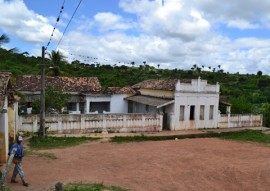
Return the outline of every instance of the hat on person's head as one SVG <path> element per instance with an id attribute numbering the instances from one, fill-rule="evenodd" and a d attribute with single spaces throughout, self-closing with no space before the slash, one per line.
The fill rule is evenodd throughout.
<path id="1" fill-rule="evenodd" d="M 22 141 L 23 140 L 22 136 L 19 136 L 18 139 L 18 141 Z"/>

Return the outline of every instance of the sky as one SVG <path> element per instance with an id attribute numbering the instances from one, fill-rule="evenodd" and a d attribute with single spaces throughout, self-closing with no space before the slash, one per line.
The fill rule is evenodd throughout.
<path id="1" fill-rule="evenodd" d="M 258 1 L 252 0 L 229 0 L 225 1 L 209 0 L 48 0 L 44 1 L 30 0 L 0 0 L 0 34 L 8 34 L 10 42 L 1 46 L 7 49 L 15 47 L 22 52 L 28 51 L 30 55 L 41 56 L 42 45 L 46 47 L 46 51 L 59 50 L 69 62 L 76 60 L 89 64 L 129 65 L 133 61 L 137 67 L 145 62 L 149 65 L 166 69 L 181 69 L 188 70 L 195 65 L 206 71 L 214 68 L 223 70 L 230 73 L 255 74 L 259 71 L 270 76 L 270 0 L 262 0 Z M 56 22 L 59 15 L 61 20 Z M 64 3 L 64 9 L 61 8 Z"/>

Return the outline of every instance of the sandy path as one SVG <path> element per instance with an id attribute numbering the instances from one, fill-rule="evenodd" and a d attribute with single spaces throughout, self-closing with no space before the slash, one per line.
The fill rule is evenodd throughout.
<path id="1" fill-rule="evenodd" d="M 13 191 L 36 190 L 49 190 L 56 182 L 61 181 L 65 183 L 70 182 L 79 181 L 93 183 L 98 183 L 102 182 L 107 185 L 115 185 L 135 191 L 170 191 L 179 190 L 184 191 L 217 190 L 221 191 L 226 190 L 234 191 L 235 190 L 269 190 L 270 182 L 270 147 L 254 143 L 242 143 L 211 138 L 203 139 L 188 139 L 173 141 L 143 142 L 139 143 L 126 143 L 122 144 L 110 143 L 92 142 L 69 148 L 48 150 L 56 155 L 58 159 L 52 160 L 30 156 L 26 156 L 23 162 L 23 166 L 27 179 L 30 184 L 30 188 L 26 188 L 19 184 L 13 184 L 7 183 Z"/>

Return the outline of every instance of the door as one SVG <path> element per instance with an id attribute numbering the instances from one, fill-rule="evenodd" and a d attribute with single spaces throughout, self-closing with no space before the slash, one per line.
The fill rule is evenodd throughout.
<path id="1" fill-rule="evenodd" d="M 188 128 L 193 129 L 195 129 L 195 105 L 191 105 L 190 108 L 190 114 L 189 119 L 190 127 Z"/>

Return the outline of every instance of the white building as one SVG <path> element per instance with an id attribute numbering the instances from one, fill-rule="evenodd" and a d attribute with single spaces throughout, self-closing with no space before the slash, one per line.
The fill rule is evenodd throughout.
<path id="1" fill-rule="evenodd" d="M 135 91 L 130 87 L 109 87 L 106 91 L 99 94 L 90 94 L 86 95 L 86 110 L 85 112 L 86 114 L 94 112 L 103 113 L 127 113 L 128 111 L 128 103 L 124 98 L 128 97 L 135 94 Z"/>
<path id="2" fill-rule="evenodd" d="M 127 113 L 128 108 L 127 101 L 123 99 L 129 96 L 135 94 L 135 92 L 132 88 L 128 87 L 109 87 L 106 91 L 102 91 L 102 89 L 98 78 L 94 77 L 58 77 L 46 76 L 46 87 L 51 87 L 71 95 L 67 108 L 68 112 L 71 114 L 80 114 L 103 113 Z M 16 78 L 16 83 L 15 88 L 19 91 L 25 95 L 25 102 L 26 112 L 30 114 L 35 100 L 40 99 L 40 76 L 26 76 L 28 75 Z"/>
<path id="3" fill-rule="evenodd" d="M 140 95 L 137 95 L 126 98 L 129 102 L 129 113 L 150 113 L 161 112 L 164 114 L 163 123 L 163 129 L 178 130 L 185 129 L 214 128 L 218 127 L 218 122 L 219 110 L 218 112 L 220 88 L 218 83 L 214 85 L 207 84 L 208 81 L 199 79 L 187 80 L 147 80 L 139 83 L 131 87 L 140 91 Z"/>

